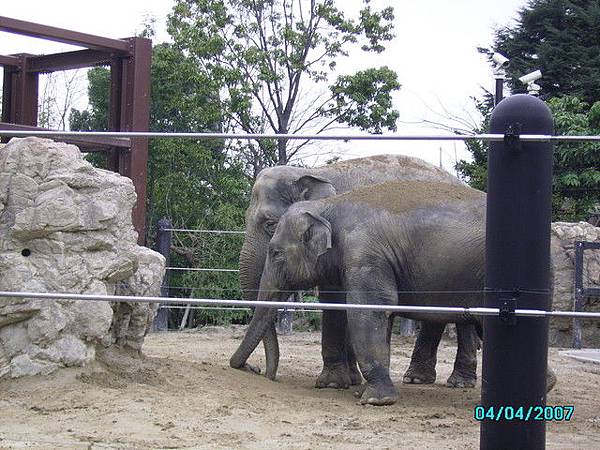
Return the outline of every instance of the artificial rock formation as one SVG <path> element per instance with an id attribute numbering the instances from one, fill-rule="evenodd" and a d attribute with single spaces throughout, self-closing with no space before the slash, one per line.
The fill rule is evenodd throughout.
<path id="1" fill-rule="evenodd" d="M 0 291 L 52 292 L 130 295 L 160 295 L 160 286 L 164 273 L 164 258 L 158 253 L 137 245 L 137 234 L 132 225 L 131 212 L 137 196 L 131 180 L 113 172 L 97 169 L 84 160 L 78 148 L 72 145 L 36 138 L 13 139 L 0 150 Z M 0 377 L 47 374 L 62 366 L 80 366 L 94 359 L 97 348 L 114 345 L 140 350 L 155 313 L 156 306 L 141 303 L 113 304 L 106 302 L 22 299 L 0 297 Z"/>
<path id="2" fill-rule="evenodd" d="M 574 300 L 575 241 L 581 241 L 600 242 L 600 228 L 585 222 L 573 223 L 557 222 L 552 224 L 551 245 L 551 258 L 553 270 L 553 310 L 566 311 L 572 311 Z M 551 318 L 550 323 L 550 329 L 549 342 L 551 346 L 571 347 L 573 342 L 572 330 L 573 320 L 565 318 Z M 600 250 L 585 250 L 584 255 L 584 286 L 590 288 L 600 288 Z M 582 342 L 585 347 L 600 347 L 600 321 L 594 320 L 584 320 L 582 324 Z M 600 298 L 587 298 L 583 310 L 590 312 L 600 312 Z"/>

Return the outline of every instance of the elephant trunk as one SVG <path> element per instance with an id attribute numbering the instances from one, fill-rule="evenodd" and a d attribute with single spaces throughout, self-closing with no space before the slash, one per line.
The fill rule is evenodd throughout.
<path id="1" fill-rule="evenodd" d="M 256 307 L 254 314 L 246 333 L 238 348 L 230 359 L 230 366 L 237 369 L 244 367 L 248 358 L 258 345 L 272 325 L 276 317 L 276 309 L 261 307 Z M 267 376 L 273 380 L 277 370 L 279 354 L 273 355 L 269 355 L 266 351 L 267 367 Z M 265 344 L 265 350 L 268 348 Z"/>
<path id="2" fill-rule="evenodd" d="M 252 234 L 247 234 L 240 255 L 240 284 L 242 291 L 242 299 L 252 301 L 257 299 L 268 246 L 268 240 Z M 258 337 L 248 336 L 251 331 L 257 329 L 253 323 L 255 318 L 265 315 L 274 315 L 267 321 L 267 327 L 262 334 L 262 338 L 265 352 L 266 364 L 266 376 L 271 379 L 275 379 L 279 358 L 279 345 L 274 322 L 275 310 L 264 311 L 264 308 L 257 308 L 255 312 L 247 333 L 248 341 L 246 347 L 251 348 L 250 352 L 242 349 L 242 344 L 230 360 L 231 367 L 240 368 L 244 366 L 248 358 L 260 341 L 260 337 L 256 343 L 251 342 Z M 252 331 L 259 336 L 258 331 Z"/>

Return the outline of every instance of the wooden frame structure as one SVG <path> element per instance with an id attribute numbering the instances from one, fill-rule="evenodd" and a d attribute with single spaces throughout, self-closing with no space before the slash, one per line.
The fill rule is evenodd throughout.
<path id="1" fill-rule="evenodd" d="M 150 102 L 150 70 L 152 45 L 149 39 L 134 37 L 122 39 L 112 39 L 14 19 L 0 16 L 0 31 L 64 43 L 85 48 L 81 50 L 45 55 L 20 54 L 0 56 L 0 64 L 4 68 L 1 129 L 10 130 L 38 130 L 38 104 L 39 74 L 95 66 L 110 66 L 111 77 L 109 123 L 107 128 L 111 131 L 148 131 Z M 138 242 L 145 245 L 145 211 L 148 150 L 148 138 L 82 138 L 72 139 L 60 139 L 76 145 L 86 152 L 99 151 L 107 152 L 108 168 L 132 179 L 137 193 L 137 201 L 133 211 L 132 221 L 139 235 Z"/>

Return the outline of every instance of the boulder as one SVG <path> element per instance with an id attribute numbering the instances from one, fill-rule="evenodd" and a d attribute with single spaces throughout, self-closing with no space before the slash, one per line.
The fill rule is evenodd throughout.
<path id="1" fill-rule="evenodd" d="M 131 180 L 116 173 L 95 168 L 85 160 L 76 146 L 39 138 L 13 139 L 0 149 L 0 291 L 45 292 L 159 296 L 166 263 L 161 255 L 137 244 L 137 234 L 132 224 L 131 212 L 137 198 Z M 97 348 L 115 345 L 140 351 L 156 310 L 156 305 L 141 303 L 118 303 L 66 300 L 45 300 L 9 297 L 0 299 L 0 377 L 15 377 L 50 373 L 61 367 L 83 365 L 94 360 Z"/>
<path id="2" fill-rule="evenodd" d="M 581 241 L 600 242 L 600 228 L 585 222 L 572 223 L 562 222 L 552 223 L 551 242 L 551 257 L 553 272 L 553 310 L 566 311 L 573 311 L 574 302 L 575 241 Z M 573 319 L 567 318 L 551 318 L 550 323 L 549 345 L 563 347 L 571 347 L 573 342 Z M 600 288 L 600 250 L 585 250 L 584 255 L 584 264 L 583 271 L 584 287 L 593 288 Z M 600 320 L 583 320 L 582 325 L 582 342 L 585 347 L 600 347 Z M 590 312 L 600 312 L 600 298 L 586 298 L 583 310 Z"/>

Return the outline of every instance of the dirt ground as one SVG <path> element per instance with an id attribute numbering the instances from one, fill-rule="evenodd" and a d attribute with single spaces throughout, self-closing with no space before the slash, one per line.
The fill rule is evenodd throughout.
<path id="1" fill-rule="evenodd" d="M 466 449 L 479 448 L 479 425 L 473 418 L 473 408 L 480 400 L 480 389 L 450 389 L 443 385 L 450 372 L 456 348 L 453 341 L 444 341 L 440 348 L 437 383 L 429 386 L 403 385 L 400 381 L 409 361 L 414 340 L 407 338 L 394 338 L 391 379 L 396 379 L 401 401 L 391 407 L 358 406 L 351 390 L 318 390 L 313 387 L 320 365 L 320 334 L 299 332 L 281 338 L 281 360 L 277 383 L 263 377 L 229 368 L 228 360 L 244 332 L 244 327 L 218 328 L 214 327 L 191 332 L 154 334 L 148 337 L 143 361 L 115 355 L 105 355 L 113 364 L 111 369 L 98 365 L 82 369 L 67 369 L 46 378 L 35 378 L 0 381 L 0 448 L 68 449 L 147 448 L 208 449 L 342 449 L 429 448 Z M 600 366 L 573 360 L 558 354 L 558 349 L 551 349 L 550 359 L 560 381 L 548 399 L 548 405 L 575 404 L 575 412 L 571 421 L 547 423 L 547 448 L 600 449 Z M 261 348 L 251 361 L 264 367 Z"/>

